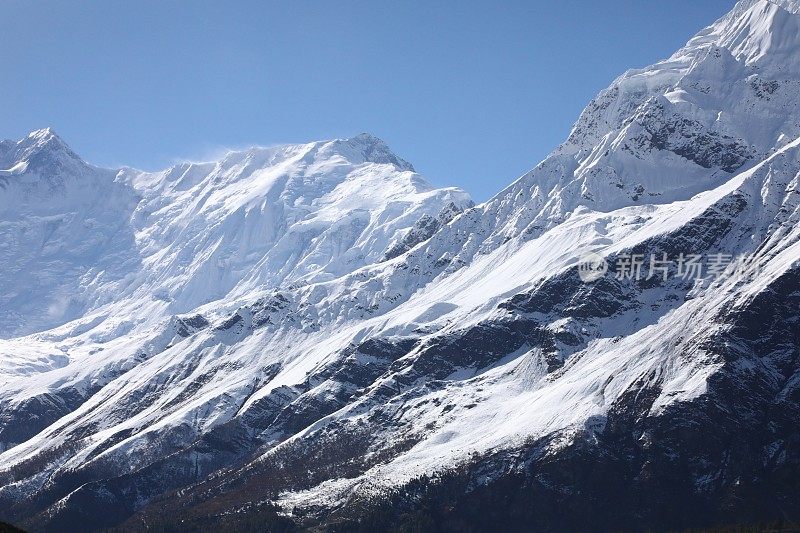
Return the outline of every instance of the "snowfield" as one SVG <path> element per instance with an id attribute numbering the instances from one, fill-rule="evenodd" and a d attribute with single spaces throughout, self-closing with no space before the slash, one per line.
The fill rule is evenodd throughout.
<path id="1" fill-rule="evenodd" d="M 341 519 L 422 478 L 463 469 L 470 476 L 469 493 L 520 474 L 547 495 L 594 494 L 585 465 L 612 466 L 622 488 L 597 497 L 640 491 L 648 508 L 618 506 L 642 522 L 603 522 L 610 527 L 664 526 L 658 510 L 701 501 L 710 521 L 747 509 L 726 504 L 737 489 L 773 479 L 775 511 L 791 508 L 791 491 L 779 483 L 800 464 L 796 443 L 800 424 L 800 366 L 797 307 L 800 279 L 800 8 L 794 0 L 744 0 L 665 61 L 624 73 L 586 107 L 566 141 L 534 168 L 487 202 L 476 206 L 459 188 L 436 189 L 373 136 L 231 152 L 217 162 L 180 164 L 159 173 L 97 168 L 81 160 L 50 129 L 0 144 L 0 394 L 0 516 L 36 530 L 158 523 L 162 516 L 228 516 L 269 501 L 301 520 Z M 579 280 L 578 259 L 591 250 L 612 262 L 628 255 L 724 254 L 746 260 L 721 274 L 680 279 L 673 264 L 662 278 L 624 279 L 611 272 L 589 284 Z M 673 527 L 697 526 L 674 516 Z M 580 472 L 565 481 L 552 472 Z M 564 520 L 550 527 L 583 527 Z"/>

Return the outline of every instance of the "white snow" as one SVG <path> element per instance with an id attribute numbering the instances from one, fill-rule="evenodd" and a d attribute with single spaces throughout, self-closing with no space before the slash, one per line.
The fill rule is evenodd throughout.
<path id="1" fill-rule="evenodd" d="M 47 465 L 42 473 L 0 488 L 0 494 L 24 497 L 56 475 L 101 459 L 115 460 L 123 473 L 152 460 L 150 437 L 170 434 L 196 436 L 249 411 L 261 400 L 281 391 L 293 399 L 330 397 L 337 384 L 316 374 L 327 365 L 339 365 L 346 349 L 366 339 L 412 337 L 428 341 L 504 317 L 498 304 L 558 276 L 574 275 L 578 257 L 590 250 L 606 257 L 679 230 L 729 200 L 745 199 L 721 248 L 763 261 L 766 268 L 737 277 L 700 280 L 686 298 L 665 310 L 644 306 L 584 326 L 569 318 L 551 316 L 542 322 L 554 331 L 585 333 L 588 340 L 550 373 L 540 348 L 525 346 L 484 368 L 458 367 L 437 387 L 418 381 L 382 404 L 375 399 L 382 384 L 395 391 L 399 371 L 388 371 L 354 400 L 264 452 L 265 458 L 296 442 L 310 442 L 332 424 L 354 424 L 379 410 L 394 422 L 375 437 L 386 445 L 410 437 L 418 443 L 353 480 L 330 479 L 311 490 L 283 495 L 287 507 L 340 501 L 352 490 L 368 491 L 452 466 L 479 452 L 511 448 L 532 437 L 559 435 L 563 446 L 578 430 L 600 431 L 609 407 L 629 389 L 657 381 L 661 386 L 650 415 L 705 394 L 707 380 L 722 364 L 702 348 L 702 340 L 715 332 L 706 320 L 727 305 L 744 305 L 800 260 L 800 103 L 800 10 L 793 0 L 745 0 L 666 60 L 624 73 L 584 110 L 569 139 L 540 164 L 484 204 L 473 207 L 460 189 L 433 189 L 379 140 L 365 134 L 349 139 L 232 152 L 215 162 L 179 164 L 160 173 L 100 169 L 84 163 L 48 129 L 0 150 L 0 348 L 0 402 L 12 409 L 41 394 L 98 389 L 87 401 L 24 442 L 0 443 L 0 473 L 69 441 L 78 447 Z M 435 217 L 452 203 L 465 211 L 406 253 L 384 262 L 382 258 L 424 215 Z M 180 334 L 181 323 L 198 313 L 211 324 Z M 650 304 L 670 296 L 668 287 L 641 297 Z M 377 359 L 358 353 L 356 365 L 376 364 Z M 421 351 L 417 347 L 398 363 L 412 363 Z"/>

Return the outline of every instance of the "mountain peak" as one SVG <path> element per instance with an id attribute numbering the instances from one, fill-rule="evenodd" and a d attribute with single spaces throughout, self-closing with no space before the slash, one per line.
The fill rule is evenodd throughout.
<path id="1" fill-rule="evenodd" d="M 340 139 L 333 141 L 333 148 L 350 159 L 360 159 L 365 162 L 369 162 L 383 164 L 391 164 L 402 170 L 411 171 L 415 171 L 412 164 L 393 153 L 387 144 L 381 139 L 371 134 L 364 132 L 348 139 Z"/>
<path id="2" fill-rule="evenodd" d="M 800 1 L 796 0 L 750 0 L 751 2 L 755 1 L 759 1 L 771 3 L 777 5 L 785 10 L 795 14 L 800 14 Z"/>
<path id="3" fill-rule="evenodd" d="M 31 170 L 40 173 L 52 173 L 68 167 L 82 167 L 86 164 L 55 132 L 51 127 L 31 131 L 26 137 L 18 141 L 3 141 L 4 149 L 0 156 L 0 167 L 25 171 Z"/>
<path id="4" fill-rule="evenodd" d="M 29 139 L 42 140 L 46 141 L 54 138 L 58 139 L 59 138 L 51 126 L 44 128 L 38 129 L 30 132 L 27 137 Z"/>
<path id="5" fill-rule="evenodd" d="M 351 140 L 359 142 L 372 143 L 381 143 L 386 144 L 383 140 L 367 132 L 363 132 L 351 138 Z"/>
<path id="6" fill-rule="evenodd" d="M 795 70 L 797 62 L 795 58 L 797 48 L 800 44 L 800 2 L 796 0 L 741 0 L 730 12 L 694 38 L 704 42 L 711 36 L 718 46 L 728 49 L 735 58 L 743 60 L 747 64 L 761 67 L 770 66 L 783 71 L 788 69 Z M 766 65 L 767 60 L 771 65 Z"/>
<path id="7" fill-rule="evenodd" d="M 27 137 L 19 142 L 18 146 L 28 153 L 43 151 L 51 151 L 66 152 L 77 157 L 62 138 L 51 128 L 47 127 L 42 129 L 35 130 L 29 133 Z"/>

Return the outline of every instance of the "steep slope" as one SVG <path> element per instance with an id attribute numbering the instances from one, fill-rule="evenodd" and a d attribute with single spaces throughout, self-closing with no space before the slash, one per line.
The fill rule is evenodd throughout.
<path id="1" fill-rule="evenodd" d="M 3 407 L 0 416 L 0 450 L 22 441 L 70 411 L 105 384 L 169 344 L 175 334 L 185 335 L 204 321 L 169 319 L 174 313 L 191 310 L 198 304 L 228 297 L 217 306 L 228 306 L 237 294 L 336 277 L 381 258 L 412 235 L 418 222 L 436 217 L 449 217 L 472 204 L 466 194 L 456 189 L 433 189 L 405 162 L 393 155 L 382 141 L 365 134 L 352 139 L 233 152 L 217 163 L 181 164 L 160 173 L 100 169 L 84 163 L 50 130 L 41 130 L 16 143 L 8 142 L 4 160 L 9 169 L 0 198 L 2 211 L 3 255 L 9 268 L 3 270 L 3 332 L 27 332 L 68 321 L 65 326 L 30 336 L 0 340 Z"/>
<path id="2" fill-rule="evenodd" d="M 181 166 L 156 175 L 123 170 L 114 179 L 140 197 L 129 219 L 142 267 L 111 302 L 60 328 L 0 345 L 13 359 L 5 365 L 0 439 L 14 446 L 0 454 L 0 515 L 36 530 L 107 526 L 234 525 L 253 516 L 274 516 L 274 501 L 302 524 L 366 530 L 408 520 L 451 529 L 480 524 L 520 529 L 662 529 L 781 519 L 799 520 L 800 340 L 797 336 L 800 244 L 800 117 L 796 97 L 800 76 L 800 10 L 794 1 L 745 0 L 664 62 L 625 73 L 588 105 L 567 140 L 537 167 L 486 203 L 468 209 L 460 192 L 420 190 L 411 168 L 370 137 L 232 154 L 217 164 Z M 577 263 L 590 250 L 615 265 L 634 256 L 672 259 L 663 271 L 643 266 L 643 277 L 615 276 L 613 270 L 586 284 Z M 702 254 L 704 271 L 681 276 L 677 257 Z M 713 256 L 730 261 L 713 272 Z"/>
<path id="3" fill-rule="evenodd" d="M 423 323 L 430 335 L 414 336 L 423 327 L 399 307 L 368 340 L 344 350 L 350 368 L 320 375 L 315 407 L 333 401 L 330 392 L 345 389 L 351 397 L 338 409 L 241 468 L 209 480 L 162 503 L 153 504 L 144 516 L 153 521 L 183 510 L 187 519 L 253 507 L 254 495 L 281 502 L 300 516 L 328 505 L 338 518 L 356 518 L 380 503 L 395 488 L 437 471 L 447 483 L 453 465 L 460 465 L 460 491 L 484 493 L 481 509 L 502 520 L 505 513 L 518 513 L 509 526 L 528 528 L 530 518 L 544 527 L 610 528 L 678 527 L 790 517 L 796 520 L 797 494 L 791 481 L 798 470 L 798 377 L 800 373 L 795 303 L 798 292 L 800 139 L 763 164 L 715 190 L 688 201 L 645 212 L 631 208 L 606 214 L 582 212 L 559 227 L 565 234 L 532 240 L 523 252 L 482 267 L 504 279 L 535 258 L 545 267 L 527 291 L 480 290 L 487 301 L 479 313 L 465 310 L 475 279 L 449 287 L 444 320 Z M 670 279 L 618 280 L 611 276 L 589 285 L 582 283 L 571 261 L 576 251 L 558 249 L 564 235 L 590 235 L 599 227 L 613 244 L 602 250 L 611 257 L 627 251 L 648 255 L 687 249 L 695 253 L 742 253 L 749 261 L 721 276 L 694 280 Z M 499 510 L 486 485 L 502 487 L 507 474 L 529 499 Z M 591 522 L 565 522 L 540 503 L 540 498 L 587 513 Z M 420 494 L 411 490 L 393 509 L 414 509 Z M 269 427 L 280 427 L 284 417 L 303 415 L 289 404 Z M 589 478 L 598 464 L 614 486 Z M 631 487 L 641 487 L 643 502 L 625 500 Z M 456 495 L 447 493 L 429 501 L 432 506 L 443 505 Z M 695 512 L 685 517 L 669 513 L 679 504 Z M 765 483 L 772 497 L 753 499 Z M 85 491 L 107 490 L 103 482 Z M 738 506 L 727 501 L 741 491 Z"/>
<path id="4" fill-rule="evenodd" d="M 344 140 L 232 152 L 219 162 L 178 165 L 160 173 L 100 169 L 84 163 L 51 130 L 41 130 L 18 142 L 5 142 L 2 173 L 3 257 L 11 267 L 3 272 L 5 286 L 19 289 L 2 294 L 4 318 L 0 324 L 0 334 L 16 336 L 54 327 L 131 296 L 135 303 L 125 308 L 126 320 L 135 322 L 144 302 L 148 316 L 182 312 L 232 293 L 242 295 L 257 287 L 331 279 L 382 258 L 424 216 L 432 217 L 471 205 L 467 194 L 455 189 L 434 190 L 407 163 L 393 155 L 382 141 L 366 134 Z"/>
<path id="5" fill-rule="evenodd" d="M 138 268 L 140 260 L 135 250 L 135 234 L 127 222 L 138 200 L 135 190 L 115 178 L 115 172 L 87 165 L 50 130 L 40 130 L 17 142 L 5 141 L 0 152 L 0 208 L 0 259 L 4 266 L 0 275 L 0 338 L 44 329 L 82 316 L 87 307 L 80 300 L 91 298 L 86 287 L 99 281 L 109 285 L 119 284 L 128 273 Z"/>

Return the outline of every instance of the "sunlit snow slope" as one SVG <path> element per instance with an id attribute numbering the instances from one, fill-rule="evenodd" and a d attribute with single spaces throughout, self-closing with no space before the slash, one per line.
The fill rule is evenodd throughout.
<path id="1" fill-rule="evenodd" d="M 109 314 L 102 306 L 113 303 L 117 315 L 121 301 L 130 299 L 123 313 L 128 322 L 190 310 L 196 306 L 228 296 L 240 296 L 259 288 L 332 279 L 379 260 L 396 244 L 401 243 L 419 219 L 457 211 L 471 204 L 467 195 L 456 189 L 434 189 L 406 162 L 393 155 L 382 141 L 366 134 L 351 139 L 232 152 L 217 162 L 179 164 L 160 173 L 145 173 L 131 169 L 112 171 L 87 165 L 50 130 L 40 130 L 17 142 L 5 141 L 1 147 L 0 202 L 3 260 L 0 333 L 5 337 L 41 331 L 90 314 Z"/>
<path id="2" fill-rule="evenodd" d="M 0 333 L 0 516 L 38 531 L 68 527 L 159 527 L 165 523 L 230 526 L 274 502 L 301 524 L 392 524 L 402 510 L 469 514 L 496 527 L 526 524 L 548 529 L 672 529 L 799 517 L 800 431 L 800 9 L 794 0 L 745 0 L 665 61 L 621 75 L 585 108 L 567 140 L 542 162 L 483 205 L 472 206 L 463 191 L 432 189 L 380 141 L 370 137 L 231 153 L 219 162 L 180 165 L 160 173 L 101 170 L 83 163 L 48 130 L 0 146 L 0 225 L 3 261 Z M 628 255 L 724 254 L 742 260 L 721 274 L 682 279 L 673 264 L 665 277 L 619 279 L 611 272 L 591 283 L 581 281 L 575 265 L 590 250 L 613 262 Z"/>

